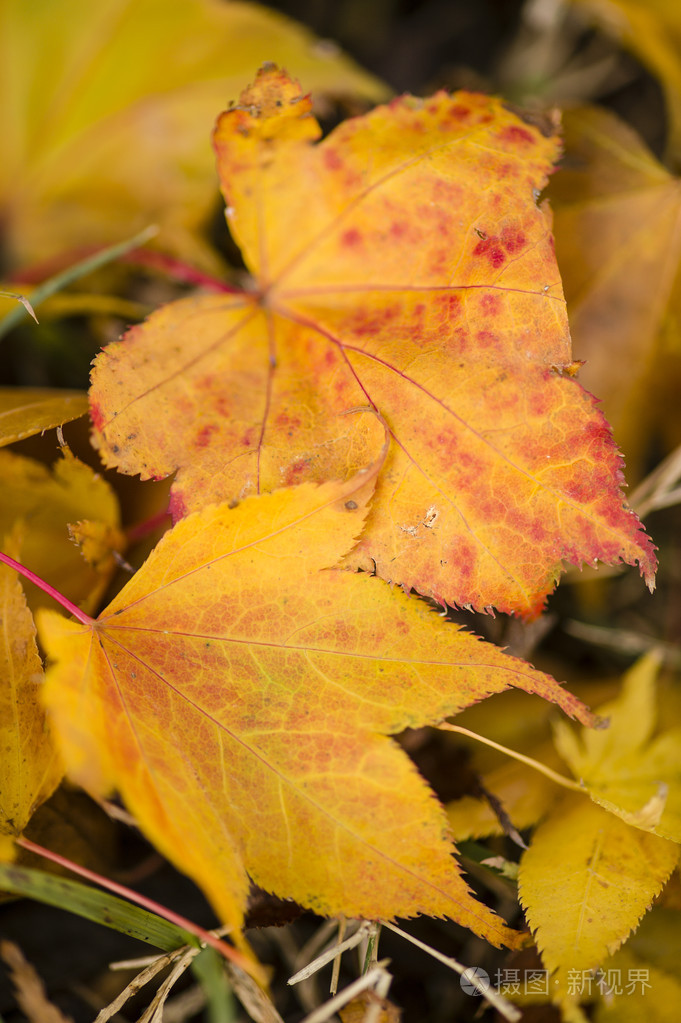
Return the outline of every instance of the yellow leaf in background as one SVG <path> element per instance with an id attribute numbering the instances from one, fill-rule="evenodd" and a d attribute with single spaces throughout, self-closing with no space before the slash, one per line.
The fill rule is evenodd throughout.
<path id="1" fill-rule="evenodd" d="M 508 758 L 501 766 L 485 774 L 481 780 L 485 790 L 498 800 L 516 830 L 521 830 L 535 824 L 549 813 L 554 806 L 560 790 L 557 785 L 544 775 L 528 766 Z M 467 796 L 448 803 L 446 809 L 454 840 L 504 834 L 504 829 L 498 816 L 487 799 Z M 559 761 L 551 745 L 545 744 L 533 751 L 533 757 L 546 766 L 560 770 Z"/>
<path id="2" fill-rule="evenodd" d="M 111 577 L 112 565 L 110 560 L 93 569 L 85 560 L 69 535 L 68 524 L 86 518 L 96 520 L 111 531 L 120 543 L 118 501 L 111 487 L 102 477 L 69 453 L 57 461 L 52 470 L 37 461 L 0 450 L 0 476 L 3 482 L 2 501 L 0 505 L 0 535 L 8 533 L 17 521 L 22 523 L 21 544 L 18 560 L 58 589 L 71 600 L 88 609 L 93 609 Z M 27 582 L 25 586 L 31 608 L 54 605 L 50 597 Z"/>
<path id="3" fill-rule="evenodd" d="M 579 377 L 585 388 L 598 395 L 627 461 L 629 479 L 640 477 L 642 462 L 654 433 L 663 435 L 671 447 L 681 435 L 677 396 L 681 381 L 681 183 L 660 164 L 632 129 L 610 113 L 592 107 L 564 113 L 565 157 L 561 171 L 552 180 L 549 191 L 554 213 L 556 251 L 565 291 L 576 358 L 586 360 Z"/>
<path id="4" fill-rule="evenodd" d="M 627 944 L 626 949 L 639 959 L 669 974 L 678 976 L 681 959 L 681 914 L 677 908 L 667 908 L 665 904 L 673 884 L 678 881 L 678 870 L 653 909 L 642 921 L 640 926 Z"/>
<path id="5" fill-rule="evenodd" d="M 0 203 L 4 244 L 14 266 L 40 262 L 72 247 L 106 244 L 123 239 L 153 222 L 162 227 L 156 244 L 188 261 L 215 267 L 216 255 L 197 235 L 216 201 L 214 158 L 208 139 L 217 112 L 248 82 L 255 68 L 265 61 L 279 61 L 317 93 L 359 96 L 372 102 L 386 97 L 388 89 L 338 52 L 283 16 L 254 4 L 214 0 L 57 0 L 0 0 L 0 130 L 3 140 L 3 159 L 0 165 Z"/>
<path id="6" fill-rule="evenodd" d="M 678 976 L 678 964 L 673 973 L 665 972 L 632 954 L 628 945 L 605 964 L 602 977 L 597 977 L 591 986 L 594 992 L 599 990 L 597 983 L 599 979 L 604 997 L 598 999 L 592 1018 L 597 1023 L 678 1023 L 681 1000 L 681 982 Z"/>
<path id="7" fill-rule="evenodd" d="M 656 680 L 660 660 L 653 652 L 640 660 L 625 676 L 621 695 L 611 703 L 598 708 L 599 713 L 610 720 L 609 728 L 602 730 L 582 730 L 578 735 L 559 721 L 555 725 L 555 747 L 570 766 L 576 778 L 582 780 L 593 800 L 631 825 L 681 843 L 681 727 L 675 727 L 655 737 Z"/>
<path id="8" fill-rule="evenodd" d="M 0 835 L 18 835 L 23 831 L 34 810 L 52 794 L 63 773 L 47 725 L 45 713 L 40 700 L 40 688 L 43 682 L 43 671 L 35 640 L 35 627 L 16 571 L 0 563 L 0 748 L 2 755 L 0 777 Z M 12 540 L 5 540 L 6 551 L 13 557 L 16 545 Z M 0 859 L 5 858 L 0 844 Z"/>
<path id="9" fill-rule="evenodd" d="M 88 409 L 88 400 L 85 392 L 50 389 L 9 388 L 0 388 L 0 446 L 10 444 L 63 424 L 84 415 Z"/>
<path id="10" fill-rule="evenodd" d="M 566 1006 L 581 1000 L 571 989 L 571 977 L 597 967 L 623 943 L 662 888 L 678 861 L 679 849 L 674 843 L 631 827 L 578 794 L 566 795 L 552 815 L 536 830 L 530 847 L 522 857 L 519 873 L 519 895 L 546 969 L 558 972 L 549 984 L 553 999 Z"/>
<path id="11" fill-rule="evenodd" d="M 120 553 L 125 548 L 125 536 L 120 529 L 107 523 L 100 521 L 84 520 L 68 525 L 69 535 L 78 546 L 85 561 L 94 568 L 97 573 L 108 578 L 115 569 L 117 564 L 114 552 Z"/>
<path id="12" fill-rule="evenodd" d="M 681 6 L 677 0 L 572 0 L 577 6 L 588 14 L 607 32 L 626 48 L 632 51 L 651 72 L 659 78 L 665 93 L 669 123 L 668 153 L 672 162 L 678 162 L 681 158 Z"/>
<path id="13" fill-rule="evenodd" d="M 8 835 L 0 834 L 0 862 L 10 862 L 14 860 L 16 853 L 16 847 L 12 838 Z"/>

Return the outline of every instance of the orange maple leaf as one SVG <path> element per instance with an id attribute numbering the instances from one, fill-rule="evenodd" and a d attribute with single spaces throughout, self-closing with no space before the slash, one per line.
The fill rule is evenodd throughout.
<path id="1" fill-rule="evenodd" d="M 200 295 L 168 305 L 97 357 L 90 394 L 95 442 L 106 463 L 147 478 L 179 471 L 172 492 L 175 518 L 215 500 L 234 500 L 308 479 L 349 478 L 367 459 L 369 417 L 338 418 L 353 407 L 369 404 L 387 420 L 393 441 L 363 535 L 348 563 L 445 602 L 535 615 L 559 576 L 563 563 L 638 561 L 650 585 L 655 571 L 654 549 L 623 502 L 621 464 L 606 421 L 569 371 L 572 365 L 565 307 L 546 208 L 536 203 L 558 150 L 557 141 L 486 95 L 439 93 L 427 100 L 403 97 L 362 117 L 345 122 L 317 146 L 320 129 L 310 114 L 310 101 L 285 74 L 270 66 L 217 123 L 215 142 L 229 225 L 254 279 L 252 288 L 233 295 Z"/>
<path id="2" fill-rule="evenodd" d="M 423 603 L 365 574 L 329 568 L 352 546 L 364 522 L 368 485 L 364 478 L 361 498 L 357 480 L 280 489 L 276 494 L 248 498 L 234 509 L 218 504 L 186 517 L 168 532 L 141 569 L 96 621 L 73 622 L 52 611 L 39 612 L 39 633 L 51 660 L 44 692 L 69 774 L 94 795 L 117 788 L 155 846 L 202 886 L 225 921 L 240 927 L 250 877 L 259 885 L 321 913 L 376 918 L 425 914 L 451 917 L 496 944 L 516 942 L 515 934 L 471 895 L 453 858 L 444 810 L 390 734 L 440 721 L 478 700 L 512 686 L 543 696 L 587 724 L 593 719 L 587 709 L 549 677 L 440 618 Z"/>

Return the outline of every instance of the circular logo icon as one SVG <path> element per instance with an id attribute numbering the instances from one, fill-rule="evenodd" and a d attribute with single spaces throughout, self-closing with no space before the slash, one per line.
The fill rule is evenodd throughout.
<path id="1" fill-rule="evenodd" d="M 460 978 L 460 985 L 462 990 L 467 994 L 473 996 L 480 996 L 483 991 L 487 990 L 490 986 L 490 979 L 488 974 L 484 969 L 477 967 L 469 967 L 463 973 Z"/>

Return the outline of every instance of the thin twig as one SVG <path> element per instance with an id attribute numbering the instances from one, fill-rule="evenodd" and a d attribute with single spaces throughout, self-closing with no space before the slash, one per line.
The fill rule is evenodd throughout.
<path id="1" fill-rule="evenodd" d="M 363 991 L 373 987 L 386 972 L 385 967 L 390 961 L 386 959 L 378 963 L 368 972 L 349 985 L 333 998 L 328 1001 L 306 1017 L 301 1023 L 326 1023 L 334 1013 L 356 997 Z"/>
<path id="2" fill-rule="evenodd" d="M 140 247 L 157 234 L 159 229 L 152 225 L 127 240 L 99 251 L 72 265 L 51 277 L 36 287 L 31 295 L 32 306 L 36 308 L 48 298 L 55 294 L 74 281 L 90 273 L 119 258 L 129 251 Z M 9 312 L 0 322 L 0 337 L 5 336 L 19 322 L 24 314 L 20 307 Z"/>
<path id="3" fill-rule="evenodd" d="M 337 994 L 341 960 L 342 953 L 337 952 L 336 956 L 333 961 L 332 974 L 330 985 L 330 993 L 333 997 Z M 344 939 L 347 923 L 346 917 L 342 914 L 339 918 L 338 931 L 338 944 L 340 945 Z"/>
<path id="4" fill-rule="evenodd" d="M 344 941 L 339 944 L 335 944 L 302 969 L 288 979 L 288 984 L 292 986 L 309 977 L 346 950 L 356 947 L 364 938 L 368 932 L 370 924 L 363 924 L 356 932 Z"/>
<path id="5" fill-rule="evenodd" d="M 480 980 L 474 971 L 455 960 L 434 949 L 390 922 L 383 920 L 383 925 L 416 946 L 466 979 L 469 984 L 477 989 L 482 996 L 506 1019 L 513 1023 L 521 1019 L 522 1014 L 518 1008 L 510 1003 L 498 990 Z"/>
<path id="6" fill-rule="evenodd" d="M 503 753 L 543 774 L 551 780 L 564 787 L 585 794 L 585 788 L 577 782 L 562 775 L 547 767 L 542 763 L 484 737 L 461 726 L 452 725 L 445 722 L 436 727 L 441 729 L 454 732 L 468 736 Z"/>

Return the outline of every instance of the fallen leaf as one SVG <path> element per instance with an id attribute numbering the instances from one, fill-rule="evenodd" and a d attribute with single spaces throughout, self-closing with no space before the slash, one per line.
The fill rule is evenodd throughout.
<path id="1" fill-rule="evenodd" d="M 664 394 L 677 393 L 681 376 L 681 345 L 678 338 L 681 316 L 679 267 L 681 259 L 681 183 L 657 161 L 634 131 L 608 111 L 586 108 L 564 114 L 566 157 L 562 168 L 551 183 L 550 193 L 555 212 L 556 249 L 566 295 L 576 356 L 586 362 L 579 374 L 584 385 L 599 396 L 634 478 L 639 476 L 651 441 L 661 436 L 672 443 L 681 432 L 676 400 L 664 400 Z"/>
<path id="2" fill-rule="evenodd" d="M 84 415 L 88 409 L 87 396 L 82 392 L 50 389 L 10 388 L 0 388 L 0 446 L 10 444 L 63 424 Z"/>
<path id="3" fill-rule="evenodd" d="M 103 558 L 95 568 L 88 564 L 69 535 L 69 523 L 76 523 L 86 515 L 99 522 L 117 548 L 121 546 L 118 501 L 112 489 L 103 477 L 66 451 L 51 470 L 37 461 L 5 451 L 0 451 L 0 473 L 3 483 L 3 499 L 0 505 L 0 536 L 10 531 L 18 521 L 23 523 L 19 560 L 49 583 L 58 587 L 65 596 L 88 609 L 95 607 L 111 577 L 113 560 Z M 52 600 L 31 583 L 25 584 L 32 610 Z"/>
<path id="4" fill-rule="evenodd" d="M 570 766 L 575 776 L 581 780 L 593 800 L 631 825 L 681 843 L 681 728 L 677 726 L 655 736 L 656 679 L 660 664 L 660 657 L 653 651 L 640 660 L 625 676 L 621 695 L 609 704 L 599 707 L 599 713 L 609 719 L 609 728 L 591 732 L 584 731 L 578 736 L 559 722 L 555 723 L 555 742 L 557 750 Z"/>
<path id="5" fill-rule="evenodd" d="M 452 856 L 444 812 L 403 751 L 388 736 L 408 728 L 437 723 L 475 701 L 513 685 L 542 696 L 589 724 L 592 715 L 555 681 L 453 625 L 443 623 L 428 606 L 368 575 L 326 569 L 350 548 L 363 523 L 371 482 L 366 477 L 318 486 L 310 483 L 247 499 L 234 509 L 215 504 L 180 521 L 162 540 L 140 570 L 95 622 L 82 624 L 45 609 L 38 614 L 39 634 L 50 659 L 45 697 L 71 777 L 95 796 L 116 787 L 148 836 L 167 857 L 200 884 L 225 921 L 240 927 L 250 878 L 263 888 L 321 913 L 374 919 L 423 913 L 451 917 L 497 945 L 517 939 L 490 910 L 472 898 Z"/>
<path id="6" fill-rule="evenodd" d="M 106 244 L 125 238 L 154 222 L 160 226 L 157 244 L 187 261 L 215 267 L 220 260 L 199 234 L 214 205 L 214 160 L 205 138 L 216 113 L 262 61 L 277 59 L 323 94 L 347 94 L 373 100 L 384 98 L 388 89 L 333 48 L 318 42 L 308 31 L 275 12 L 254 4 L 213 0 L 134 0 L 102 0 L 95 5 L 83 0 L 59 0 L 27 6 L 22 0 L 2 0 L 0 7 L 0 120 L 3 142 L 0 189 L 4 245 L 14 265 L 45 261 L 69 248 Z"/>
<path id="7" fill-rule="evenodd" d="M 351 476 L 366 459 L 350 410 L 369 404 L 385 418 L 393 440 L 363 537 L 347 562 L 440 601 L 536 616 L 562 570 L 562 563 L 637 561 L 651 585 L 655 563 L 652 547 L 621 498 L 621 464 L 604 419 L 574 378 L 560 277 L 555 263 L 548 210 L 536 202 L 557 153 L 557 142 L 489 96 L 439 93 L 430 99 L 402 98 L 363 117 L 346 121 L 320 143 L 308 99 L 284 73 L 268 67 L 217 124 L 215 142 L 230 228 L 254 277 L 252 289 L 233 295 L 201 295 L 166 306 L 96 359 L 90 396 L 95 442 L 106 464 L 149 478 L 178 471 L 172 494 L 175 517 L 215 500 L 232 500 L 298 482 Z"/>
<path id="8" fill-rule="evenodd" d="M 678 1007 L 681 1002 L 681 983 L 678 976 L 678 962 L 667 972 L 634 954 L 629 943 L 608 962 L 602 976 L 596 979 L 600 986 L 595 981 L 591 986 L 595 994 L 598 989 L 602 994 L 592 1018 L 598 1023 L 639 1023 L 644 1020 L 648 1023 L 675 1023 L 678 1018 Z"/>
<path id="9" fill-rule="evenodd" d="M 522 857 L 519 873 L 519 896 L 546 968 L 553 974 L 552 999 L 566 1007 L 582 999 L 571 981 L 596 968 L 619 948 L 661 890 L 677 863 L 680 850 L 675 843 L 632 827 L 578 794 L 568 794 L 555 811 L 534 833 L 530 847 Z"/>
<path id="10" fill-rule="evenodd" d="M 40 699 L 40 689 L 43 683 L 43 670 L 35 639 L 35 626 L 16 572 L 4 564 L 0 564 L 0 694 L 0 745 L 3 769 L 0 775 L 0 834 L 17 835 L 22 833 L 33 813 L 55 790 L 63 773 L 47 724 L 45 712 Z M 5 538 L 5 548 L 10 556 L 16 547 L 10 538 Z"/>

